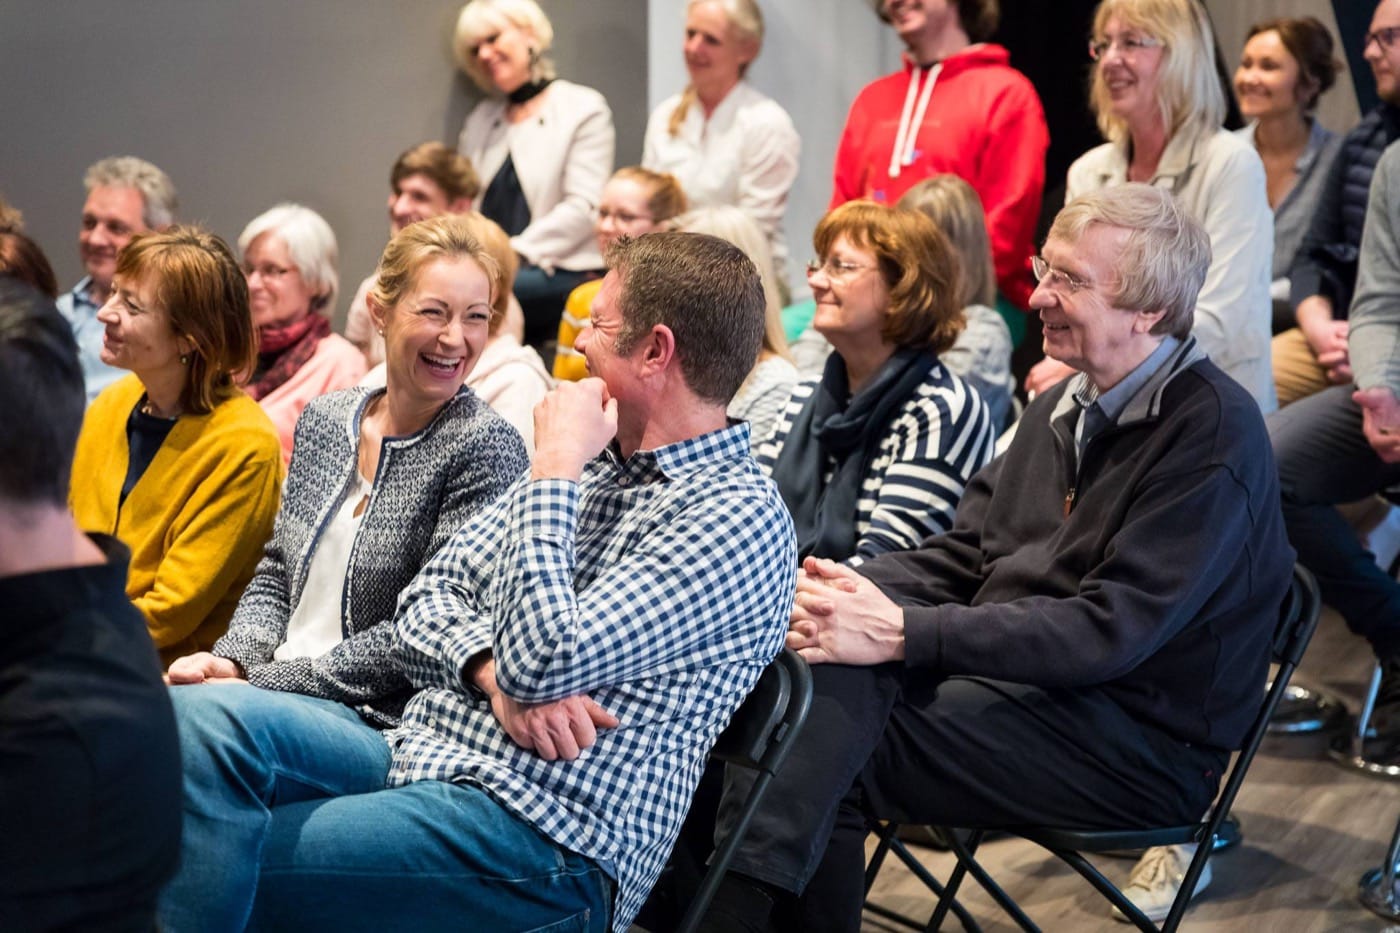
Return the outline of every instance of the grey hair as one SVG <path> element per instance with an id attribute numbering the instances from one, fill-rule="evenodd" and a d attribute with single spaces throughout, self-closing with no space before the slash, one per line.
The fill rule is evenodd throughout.
<path id="1" fill-rule="evenodd" d="M 283 240 L 291 260 L 317 297 L 313 304 L 313 311 L 332 307 L 338 290 L 338 248 L 336 238 L 329 224 L 314 210 L 295 203 L 282 203 L 255 217 L 243 230 L 238 239 L 239 254 L 243 256 L 258 237 L 270 233 Z"/>
<path id="2" fill-rule="evenodd" d="M 1160 310 L 1165 313 L 1152 329 L 1152 333 L 1185 339 L 1191 332 L 1196 302 L 1211 262 L 1211 248 L 1208 235 L 1169 192 L 1143 183 L 1128 183 L 1091 192 L 1074 199 L 1056 216 L 1047 237 L 1069 242 L 1077 241 L 1091 225 L 1098 224 L 1128 231 L 1116 271 L 1119 283 L 1112 302 L 1119 308 L 1150 312 Z"/>
<path id="3" fill-rule="evenodd" d="M 90 192 L 97 187 L 122 187 L 134 189 L 142 196 L 143 207 L 142 214 L 143 223 L 150 229 L 165 228 L 174 222 L 178 205 L 176 189 L 168 175 L 152 163 L 133 156 L 116 156 L 102 159 L 89 167 L 84 175 L 85 189 Z"/>
<path id="4" fill-rule="evenodd" d="M 536 82 L 555 78 L 557 73 L 549 54 L 554 35 L 552 24 L 535 0 L 469 0 L 460 11 L 453 38 L 453 52 L 460 66 L 478 87 L 489 94 L 499 95 L 499 91 L 479 64 L 472 49 L 485 37 L 509 24 L 530 31 L 535 41 L 531 64 L 530 80 Z"/>

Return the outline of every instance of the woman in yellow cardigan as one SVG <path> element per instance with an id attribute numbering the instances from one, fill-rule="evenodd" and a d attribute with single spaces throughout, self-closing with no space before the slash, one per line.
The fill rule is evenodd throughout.
<path id="1" fill-rule="evenodd" d="M 82 529 L 113 534 L 132 550 L 126 594 L 143 613 L 164 665 L 182 655 L 209 648 L 222 633 L 262 553 L 278 507 L 283 462 L 276 430 L 259 405 L 237 388 L 233 374 L 250 369 L 255 350 L 246 283 L 229 248 L 217 237 L 193 228 L 174 228 L 134 238 L 118 259 L 112 296 L 97 316 L 105 326 L 102 361 L 132 371 L 95 398 L 84 419 L 74 459 L 70 503 Z"/>

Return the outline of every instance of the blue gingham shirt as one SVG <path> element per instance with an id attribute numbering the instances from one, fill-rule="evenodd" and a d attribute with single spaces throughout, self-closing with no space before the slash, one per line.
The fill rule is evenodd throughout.
<path id="1" fill-rule="evenodd" d="M 127 374 L 127 370 L 111 366 L 103 362 L 100 357 L 106 327 L 96 317 L 101 305 L 91 299 L 92 278 L 87 275 L 73 289 L 57 298 L 56 305 L 71 327 L 79 350 L 80 362 L 84 375 L 87 400 L 89 405 L 100 392 L 119 378 Z"/>
<path id="2" fill-rule="evenodd" d="M 796 549 L 792 523 L 774 484 L 762 475 L 750 455 L 747 423 L 621 459 L 610 449 L 588 464 L 580 481 L 524 479 L 452 537 L 400 597 L 394 649 L 419 692 L 408 705 L 401 726 L 385 735 L 394 751 L 389 786 L 432 780 L 475 783 L 556 844 L 595 860 L 617 883 L 612 926 L 626 931 L 668 857 L 713 741 L 783 643 L 794 593 Z M 574 761 L 547 761 L 511 742 L 480 693 L 462 683 L 467 661 L 490 650 L 501 690 L 521 702 L 544 702 L 586 693 L 621 721 Z"/>

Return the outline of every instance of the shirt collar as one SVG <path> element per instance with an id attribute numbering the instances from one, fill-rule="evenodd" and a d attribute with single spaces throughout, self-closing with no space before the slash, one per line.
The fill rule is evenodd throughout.
<path id="1" fill-rule="evenodd" d="M 740 459 L 750 455 L 750 429 L 747 421 L 731 422 L 728 427 L 650 450 L 639 450 L 624 460 L 613 443 L 599 457 L 631 483 L 644 484 L 664 479 L 678 479 L 695 473 L 715 463 Z"/>
<path id="2" fill-rule="evenodd" d="M 1108 391 L 1100 393 L 1086 377 L 1074 389 L 1075 401 L 1085 408 L 1096 402 L 1108 423 L 1116 423 L 1131 400 L 1159 369 L 1166 360 L 1180 345 L 1180 340 L 1168 334 L 1148 357 Z"/>

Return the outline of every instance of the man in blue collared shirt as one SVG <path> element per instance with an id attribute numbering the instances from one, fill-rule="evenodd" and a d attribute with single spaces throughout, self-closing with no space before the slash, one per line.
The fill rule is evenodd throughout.
<path id="1" fill-rule="evenodd" d="M 171 225 L 177 204 L 175 188 L 167 175 L 157 167 L 137 157 L 109 157 L 90 166 L 83 179 L 88 194 L 83 208 L 79 240 L 80 255 L 87 274 L 73 289 L 56 299 L 60 311 L 69 322 L 77 341 L 89 404 L 101 390 L 128 371 L 105 364 L 100 357 L 105 327 L 96 319 L 97 312 L 109 297 L 118 254 L 136 234 Z"/>
<path id="2" fill-rule="evenodd" d="M 593 377 L 557 387 L 536 410 L 536 455 L 531 472 L 450 540 L 400 597 L 394 635 L 396 657 L 417 689 L 399 727 L 381 736 L 339 704 L 239 685 L 179 687 L 173 691 L 187 770 L 182 871 L 162 897 L 162 924 L 171 930 L 385 928 L 515 930 L 549 927 L 625 932 L 665 862 L 714 739 L 782 644 L 794 591 L 796 548 L 792 524 L 776 488 L 751 458 L 747 423 L 729 423 L 724 410 L 758 354 L 763 324 L 763 293 L 754 266 L 731 244 L 699 234 L 659 233 L 620 243 L 578 344 Z"/>

